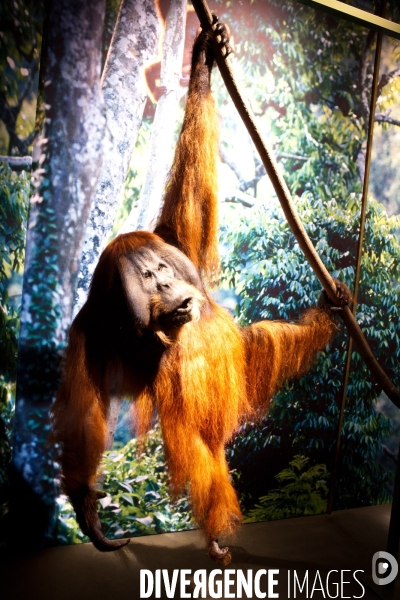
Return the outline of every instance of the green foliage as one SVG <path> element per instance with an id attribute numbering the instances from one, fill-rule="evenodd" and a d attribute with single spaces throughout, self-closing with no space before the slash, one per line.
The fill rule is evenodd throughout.
<path id="1" fill-rule="evenodd" d="M 43 2 L 36 0 L 15 0 L 11 2 L 1 2 L 0 7 L 0 87 L 2 98 L 2 108 L 0 115 L 3 125 L 0 129 L 0 154 L 27 154 L 35 135 L 34 131 L 36 103 L 36 92 L 38 84 L 39 60 L 41 46 L 43 18 Z"/>
<path id="2" fill-rule="evenodd" d="M 60 289 L 57 245 L 58 241 L 57 228 L 57 217 L 51 202 L 52 187 L 48 174 L 42 178 L 40 191 L 42 206 L 38 212 L 35 227 L 35 240 L 29 272 L 24 281 L 26 293 L 30 295 L 30 305 L 31 319 L 25 323 L 26 339 L 19 353 L 27 353 L 24 357 L 25 370 L 21 377 L 20 383 L 26 385 L 32 401 L 50 406 L 59 384 L 59 375 L 60 353 L 63 349 L 56 332 L 60 324 L 61 314 L 60 298 L 62 293 Z M 48 416 L 46 408 L 32 415 L 30 422 L 31 427 L 37 429 L 40 425 L 44 427 L 44 441 L 48 434 Z M 41 418 L 43 423 L 38 424 Z"/>
<path id="3" fill-rule="evenodd" d="M 0 520 L 2 524 L 0 528 L 0 538 L 3 538 L 2 526 L 4 517 L 7 512 L 8 490 L 8 472 L 11 459 L 11 440 L 14 411 L 15 385 L 17 362 L 18 336 L 20 311 L 9 297 L 8 288 L 12 274 L 20 271 L 23 266 L 25 238 L 25 227 L 30 185 L 25 172 L 19 174 L 13 173 L 7 165 L 3 163 L 0 167 L 0 316 Z"/>
<path id="4" fill-rule="evenodd" d="M 25 172 L 18 175 L 12 172 L 6 163 L 1 163 L 0 168 L 0 300 L 1 304 L 0 317 L 0 373 L 8 380 L 14 379 L 16 374 L 17 334 L 19 320 L 19 315 L 10 302 L 8 291 L 9 281 L 13 272 L 19 272 L 22 268 L 24 255 L 25 237 L 25 226 L 30 185 Z"/>
<path id="5" fill-rule="evenodd" d="M 251 522 L 264 521 L 324 513 L 326 509 L 328 489 L 327 485 L 328 473 L 325 465 L 319 464 L 305 469 L 309 459 L 301 455 L 297 455 L 289 462 L 289 467 L 280 472 L 276 477 L 280 484 L 280 488 L 270 490 L 268 494 L 260 498 L 259 503 L 246 515 L 245 522 Z"/>
<path id="6" fill-rule="evenodd" d="M 160 426 L 157 426 L 154 430 L 150 431 L 141 449 L 138 440 L 133 439 L 120 450 L 107 452 L 104 457 L 102 467 L 102 488 L 108 495 L 99 502 L 99 514 L 104 534 L 111 539 L 121 537 L 146 535 L 192 528 L 191 516 L 186 496 L 172 501 L 168 489 L 168 479 L 162 445 Z M 61 506 L 58 539 L 60 543 L 75 543 L 79 541 L 87 541 L 77 526 L 72 507 L 63 496 L 59 501 Z"/>
<path id="7" fill-rule="evenodd" d="M 231 466 L 235 469 L 239 488 L 249 502 L 262 494 L 262 485 L 269 487 L 274 469 L 281 467 L 295 453 L 305 454 L 313 460 L 331 463 L 339 411 L 337 402 L 341 392 L 347 337 L 342 330 L 328 349 L 322 352 L 314 369 L 299 381 L 289 383 L 276 397 L 270 412 L 260 426 L 242 439 L 236 439 L 229 450 Z M 227 224 L 223 229 L 223 239 L 228 250 L 223 262 L 225 278 L 240 292 L 237 315 L 244 325 L 260 318 L 293 319 L 302 309 L 316 303 L 320 287 L 288 227 L 280 207 L 264 207 L 251 211 L 243 211 L 234 231 Z M 399 362 L 399 280 L 400 246 L 395 235 L 399 228 L 399 218 L 387 216 L 383 208 L 371 198 L 369 202 L 357 317 L 371 343 L 374 352 L 396 384 L 400 381 Z M 382 442 L 390 432 L 390 422 L 373 408 L 380 391 L 371 382 L 367 368 L 355 352 L 348 388 L 342 443 L 342 459 L 339 482 L 340 496 L 337 507 L 359 506 L 388 500 L 383 488 L 389 477 L 375 463 L 375 456 Z M 329 271 L 351 287 L 354 270 L 358 215 L 357 205 L 351 197 L 340 204 L 333 200 L 325 204 L 307 195 L 296 203 L 303 222 Z M 253 476 L 262 463 L 265 477 L 261 483 Z"/>
<path id="8" fill-rule="evenodd" d="M 358 168 L 366 138 L 366 124 L 363 116 L 362 95 L 358 86 L 361 61 L 367 40 L 365 30 L 291 2 L 255 2 L 247 23 L 253 23 L 255 36 L 240 28 L 238 55 L 244 81 L 251 87 L 252 106 L 258 115 L 258 124 L 280 158 L 281 169 L 295 199 L 300 216 L 313 243 L 330 273 L 353 287 L 358 237 L 362 185 Z M 228 449 L 228 457 L 245 506 L 250 507 L 273 487 L 275 474 L 284 468 L 296 453 L 307 456 L 313 464 L 331 465 L 336 435 L 347 342 L 347 334 L 341 329 L 330 347 L 321 353 L 315 368 L 298 382 L 290 382 L 276 397 L 270 412 L 257 426 L 246 425 Z M 232 288 L 238 299 L 236 317 L 245 325 L 260 319 L 293 319 L 318 299 L 320 286 L 290 230 L 266 178 L 258 176 L 254 189 L 254 208 L 223 204 L 221 233 L 224 285 Z M 369 196 L 357 316 L 376 356 L 397 386 L 400 382 L 400 338 L 399 313 L 400 247 L 398 241 L 399 217 L 390 217 L 375 198 Z M 390 421 L 374 409 L 380 391 L 371 381 L 367 368 L 354 351 L 347 395 L 335 508 L 362 506 L 388 500 L 385 488 L 391 476 L 376 464 L 376 454 L 391 429 Z M 372 62 L 367 52 L 367 84 L 371 82 Z M 222 111 L 230 125 L 232 117 L 224 106 Z M 253 60 L 260 54 L 266 61 Z M 224 139 L 233 144 L 228 132 Z M 391 100 L 386 96 L 385 109 Z"/>

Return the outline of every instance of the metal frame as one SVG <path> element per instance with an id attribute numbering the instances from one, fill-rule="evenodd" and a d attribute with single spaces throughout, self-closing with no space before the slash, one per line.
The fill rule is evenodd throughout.
<path id="1" fill-rule="evenodd" d="M 348 5 L 338 0 L 296 0 L 300 3 L 321 11 L 331 14 L 335 16 L 363 26 L 367 28 L 380 32 L 383 34 L 400 39 L 400 25 L 394 22 L 357 8 Z"/>
<path id="2" fill-rule="evenodd" d="M 368 200 L 368 192 L 373 141 L 375 113 L 379 80 L 379 76 L 383 35 L 379 30 L 376 37 L 376 45 L 369 112 L 366 155 L 365 160 L 365 169 L 361 205 L 360 226 L 357 251 L 356 266 L 356 270 L 353 283 L 354 287 L 352 312 L 355 317 L 356 312 L 358 297 L 359 284 L 361 272 L 361 262 L 362 258 L 367 206 Z M 340 406 L 340 413 L 338 425 L 334 459 L 328 499 L 327 509 L 328 515 L 332 512 L 336 482 L 342 430 L 344 419 L 344 414 L 346 403 L 347 389 L 352 361 L 353 339 L 349 337 L 345 363 L 344 380 L 341 393 Z M 385 14 L 386 4 L 386 0 L 381 3 L 381 14 Z"/>
<path id="3" fill-rule="evenodd" d="M 363 201 L 363 213 L 360 224 L 360 236 L 357 263 L 358 272 L 361 257 L 366 204 L 369 179 L 369 172 L 373 135 L 373 118 L 379 73 L 381 44 L 383 35 L 388 35 L 395 38 L 400 39 L 400 25 L 378 16 L 347 5 L 337 0 L 297 0 L 297 2 L 358 24 L 378 32 L 374 71 L 374 79 L 373 83 L 368 134 L 366 169 L 364 178 Z M 400 530 L 400 446 L 399 451 L 394 486 L 391 514 L 386 549 L 397 559 L 399 550 Z M 328 502 L 328 514 L 332 512 L 333 499 L 342 426 L 347 384 L 350 369 L 352 340 L 350 338 L 345 371 L 345 379 L 343 387 L 341 413 L 339 421 L 333 473 Z M 395 581 L 379 589 L 372 588 L 380 598 L 392 597 L 395 586 Z M 358 287 L 359 272 L 356 276 L 356 289 Z M 385 10 L 386 0 L 384 0 L 382 10 Z"/>

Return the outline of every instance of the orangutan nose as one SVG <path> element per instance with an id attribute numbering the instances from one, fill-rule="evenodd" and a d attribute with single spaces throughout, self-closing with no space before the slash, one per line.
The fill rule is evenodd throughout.
<path id="1" fill-rule="evenodd" d="M 157 290 L 161 292 L 167 289 L 170 289 L 171 286 L 169 281 L 165 279 L 161 281 L 158 281 L 157 284 Z"/>
<path id="2" fill-rule="evenodd" d="M 193 301 L 193 298 L 191 297 L 186 297 L 188 298 L 184 299 L 182 303 L 180 304 L 179 309 L 183 310 L 187 310 L 190 308 Z"/>

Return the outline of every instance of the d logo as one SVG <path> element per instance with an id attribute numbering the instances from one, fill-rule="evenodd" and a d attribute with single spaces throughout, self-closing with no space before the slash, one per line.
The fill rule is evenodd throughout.
<path id="1" fill-rule="evenodd" d="M 392 555 L 387 552 L 383 551 L 379 551 L 373 555 L 372 564 L 372 577 L 374 583 L 381 586 L 386 585 L 392 582 L 396 578 L 398 571 L 398 564 L 396 560 Z"/>

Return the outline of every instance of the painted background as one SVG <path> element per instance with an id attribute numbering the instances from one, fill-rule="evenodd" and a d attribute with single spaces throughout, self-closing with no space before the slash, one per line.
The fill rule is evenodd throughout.
<path id="1" fill-rule="evenodd" d="M 64 98 L 45 95 L 52 67 L 39 62 L 43 32 L 50 40 L 58 25 L 44 18 L 40 3 L 19 0 L 1 10 L 0 149 L 0 155 L 33 157 L 32 183 L 29 168 L 1 163 L 0 277 L 1 325 L 0 531 L 3 542 L 10 521 L 14 530 L 33 528 L 40 543 L 61 544 L 84 541 L 67 498 L 59 494 L 57 457 L 47 444 L 48 413 L 57 385 L 60 361 L 73 311 L 83 302 L 96 256 L 104 243 L 122 231 L 146 226 L 159 205 L 159 188 L 171 162 L 184 107 L 187 55 L 172 97 L 176 115 L 157 84 L 159 61 L 172 54 L 177 50 L 168 46 L 168 20 L 165 34 L 153 5 L 148 1 L 134 3 L 147 37 L 141 52 L 131 53 L 129 31 L 120 31 L 119 45 L 110 41 L 118 13 L 118 0 L 109 0 L 105 7 L 105 27 L 98 28 L 93 60 L 98 67 L 93 95 L 75 119 L 88 120 L 101 107 L 89 139 L 99 139 L 88 161 L 99 184 L 92 191 L 89 206 L 74 190 L 74 161 L 64 149 L 76 134 L 80 153 L 87 149 L 86 130 L 68 134 L 49 147 L 42 142 L 51 130 L 51 112 Z M 209 6 L 232 28 L 235 70 L 261 131 L 276 156 L 306 229 L 331 274 L 354 288 L 370 97 L 376 38 L 365 29 L 291 1 L 267 0 L 232 2 L 218 1 Z M 226 448 L 232 476 L 247 522 L 323 513 L 329 500 L 334 510 L 390 502 L 398 453 L 400 413 L 374 384 L 355 350 L 352 355 L 339 453 L 335 451 L 348 339 L 342 328 L 331 345 L 320 356 L 315 368 L 299 381 L 288 383 L 276 397 L 271 410 L 259 424 L 246 423 Z M 273 189 L 217 73 L 213 73 L 213 91 L 221 119 L 220 206 L 222 281 L 214 296 L 244 325 L 260 319 L 293 319 L 316 302 L 321 289 L 287 225 Z M 397 40 L 384 38 L 380 71 L 357 317 L 380 363 L 399 387 L 400 169 L 400 46 Z M 151 432 L 140 457 L 134 433 L 134 415 L 127 400 L 114 398 L 110 417 L 111 435 L 100 484 L 107 493 L 100 514 L 105 534 L 110 537 L 144 535 L 193 527 L 187 497 L 171 500 L 158 425 Z M 119 71 L 111 59 L 103 68 L 109 45 L 112 59 L 130 61 L 141 69 L 114 84 Z M 81 231 L 66 209 L 65 189 L 79 206 Z M 23 284 L 24 241 L 29 197 L 31 197 L 25 279 Z M 108 113 L 104 126 L 99 78 L 101 67 Z M 350 3 L 371 12 L 377 10 L 373 1 Z M 399 8 L 389 5 L 387 17 L 400 22 Z M 65 179 L 62 189 L 53 184 L 56 167 Z M 181 30 L 181 39 L 193 33 L 192 14 L 187 27 Z M 21 334 L 17 393 L 17 343 L 20 319 Z M 72 268 L 62 267 L 75 239 L 77 248 L 70 252 Z M 186 12 L 183 2 L 174 3 L 182 21 Z M 76 57 L 91 54 L 83 44 L 76 49 Z M 67 111 L 60 118 L 71 124 Z M 337 474 L 331 478 L 336 455 Z"/>

